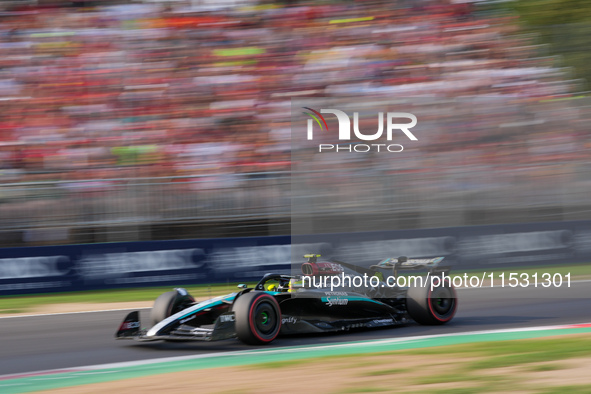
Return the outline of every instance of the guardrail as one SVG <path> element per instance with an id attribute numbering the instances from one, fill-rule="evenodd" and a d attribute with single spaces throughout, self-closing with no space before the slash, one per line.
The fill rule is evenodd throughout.
<path id="1" fill-rule="evenodd" d="M 271 217 L 276 215 L 289 216 L 289 177 L 284 173 L 215 174 L 206 176 L 84 180 L 45 182 L 11 183 L 0 185 L 0 233 L 21 232 L 34 235 L 38 233 L 38 238 L 58 241 L 59 229 L 77 229 L 100 228 L 101 232 L 111 235 L 109 241 L 137 240 L 139 236 L 137 226 L 178 223 L 188 223 L 209 221 L 242 220 Z M 42 229 L 46 229 L 53 234 L 41 235 Z"/>
<path id="2" fill-rule="evenodd" d="M 589 167 L 586 163 L 553 163 L 544 165 L 418 168 L 395 171 L 385 168 L 375 168 L 364 170 L 313 171 L 302 173 L 275 172 L 236 174 L 216 174 L 204 176 L 10 183 L 0 184 L 0 245 L 94 242 L 208 237 L 207 231 L 222 227 L 232 231 L 214 235 L 289 235 L 291 219 L 302 220 L 324 232 L 337 232 L 349 229 L 331 218 L 345 217 L 358 222 L 366 222 L 361 231 L 441 227 L 524 222 L 591 219 Z M 203 232 L 180 231 L 192 226 L 199 227 Z"/>

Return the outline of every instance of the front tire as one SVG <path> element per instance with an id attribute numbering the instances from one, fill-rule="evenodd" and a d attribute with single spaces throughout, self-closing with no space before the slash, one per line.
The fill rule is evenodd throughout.
<path id="1" fill-rule="evenodd" d="M 233 310 L 235 314 L 235 325 L 237 337 L 244 343 L 252 345 L 264 345 L 273 341 L 279 334 L 281 327 L 281 313 L 279 305 L 275 298 L 265 292 L 253 291 L 241 295 L 235 302 L 233 306 Z"/>
<path id="2" fill-rule="evenodd" d="M 184 309 L 194 302 L 193 297 L 189 295 L 183 296 L 176 291 L 170 291 L 160 295 L 155 301 L 150 314 L 150 318 L 152 325 L 156 324 L 170 316 Z"/>
<path id="3" fill-rule="evenodd" d="M 457 296 L 454 288 L 449 281 L 442 285 L 432 287 L 431 282 L 426 281 L 425 286 L 414 286 L 409 288 L 406 299 L 408 315 L 419 324 L 428 325 L 440 325 L 449 322 L 455 315 L 457 308 Z"/>

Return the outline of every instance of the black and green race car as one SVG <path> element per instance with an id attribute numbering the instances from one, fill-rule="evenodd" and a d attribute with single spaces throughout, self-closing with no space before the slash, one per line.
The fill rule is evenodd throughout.
<path id="1" fill-rule="evenodd" d="M 271 343 L 278 335 L 343 331 L 352 329 L 391 326 L 405 324 L 413 320 L 421 324 L 435 325 L 447 323 L 453 318 L 458 306 L 456 293 L 447 276 L 449 268 L 441 265 L 442 257 L 426 259 L 389 258 L 367 268 L 338 261 L 318 261 L 319 255 L 306 255 L 307 260 L 301 266 L 303 275 L 266 274 L 253 289 L 241 284 L 238 291 L 230 294 L 198 302 L 184 289 L 178 288 L 160 295 L 156 300 L 151 312 L 151 327 L 142 330 L 138 311 L 130 312 L 121 324 L 116 334 L 116 339 L 134 339 L 142 341 L 165 340 L 184 340 L 212 341 L 237 337 L 246 344 L 261 345 Z M 413 270 L 422 270 L 424 275 L 414 276 L 415 282 L 395 280 Z M 371 286 L 351 286 L 362 278 L 371 278 Z M 343 280 L 339 288 L 333 287 L 337 275 Z M 387 284 L 384 280 L 384 271 L 390 271 Z M 408 286 L 399 286 L 399 282 L 409 282 Z"/>

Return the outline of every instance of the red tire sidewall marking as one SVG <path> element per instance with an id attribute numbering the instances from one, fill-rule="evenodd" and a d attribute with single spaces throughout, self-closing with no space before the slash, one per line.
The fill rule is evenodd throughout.
<path id="1" fill-rule="evenodd" d="M 445 319 L 439 318 L 434 310 L 432 305 L 431 303 L 431 299 L 432 289 L 429 289 L 429 292 L 427 296 L 427 302 L 429 310 L 432 316 L 437 320 L 441 322 L 447 322 L 451 320 L 455 314 L 455 313 L 457 309 L 457 296 L 454 287 L 450 284 L 450 288 L 452 292 L 454 301 L 454 308 L 453 312 L 449 317 Z"/>
<path id="2" fill-rule="evenodd" d="M 254 309 L 257 307 L 260 302 L 261 298 L 267 298 L 271 300 L 270 302 L 276 304 L 275 299 L 270 296 L 266 294 L 262 294 L 255 298 L 251 304 L 249 311 L 249 324 L 251 331 L 259 341 L 263 342 L 268 343 L 274 340 L 278 335 L 280 330 L 277 330 L 276 334 L 272 338 L 268 339 L 262 338 L 257 331 L 254 323 L 253 316 Z M 278 325 L 281 321 L 281 312 L 279 308 L 277 308 L 278 312 L 279 312 L 278 317 Z"/>

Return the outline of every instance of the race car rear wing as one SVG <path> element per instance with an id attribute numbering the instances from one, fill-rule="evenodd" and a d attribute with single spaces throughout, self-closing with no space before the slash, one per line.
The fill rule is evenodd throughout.
<path id="1" fill-rule="evenodd" d="M 394 258 L 388 258 L 381 261 L 376 265 L 371 265 L 369 269 L 392 269 L 394 276 L 396 276 L 399 270 L 413 270 L 424 269 L 431 273 L 449 272 L 451 268 L 450 266 L 443 266 L 439 263 L 443 262 L 444 257 L 439 257 L 424 259 L 409 259 L 404 256 Z"/>
<path id="2" fill-rule="evenodd" d="M 341 273 L 344 267 L 361 274 L 366 274 L 372 276 L 382 269 L 391 269 L 395 278 L 400 270 L 426 270 L 429 274 L 449 273 L 451 266 L 443 266 L 439 263 L 443 262 L 444 257 L 440 257 L 421 259 L 409 259 L 405 256 L 401 256 L 396 258 L 388 258 L 381 261 L 377 264 L 366 268 L 334 259 L 327 262 L 317 262 L 317 258 L 321 255 L 309 254 L 303 256 L 309 260 L 301 265 L 303 274 L 308 276 L 319 275 L 333 275 Z"/>
<path id="3" fill-rule="evenodd" d="M 396 266 L 399 268 L 409 268 L 407 269 L 422 268 L 437 267 L 444 257 L 438 257 L 427 259 L 409 259 L 404 256 L 396 258 L 388 258 L 381 261 L 376 265 L 369 266 L 372 268 L 377 268 L 381 269 L 386 268 L 391 268 Z"/>

